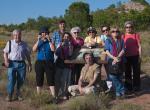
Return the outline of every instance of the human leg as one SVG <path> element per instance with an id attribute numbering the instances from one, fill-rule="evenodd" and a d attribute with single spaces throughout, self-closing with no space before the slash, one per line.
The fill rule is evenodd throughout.
<path id="1" fill-rule="evenodd" d="M 135 56 L 132 60 L 133 60 L 133 64 L 132 62 L 133 68 L 133 88 L 135 91 L 139 91 L 141 87 L 140 73 L 140 69 L 139 56 Z"/>
<path id="2" fill-rule="evenodd" d="M 41 93 L 41 89 L 43 85 L 44 77 L 44 73 L 43 62 L 39 61 L 36 61 L 35 66 L 36 77 L 36 81 L 37 87 L 36 86 L 37 92 L 37 94 L 40 94 Z"/>
<path id="3" fill-rule="evenodd" d="M 125 87 L 127 90 L 132 91 L 133 87 L 132 86 L 132 73 L 131 62 L 131 58 L 130 57 L 126 57 L 125 70 Z"/>

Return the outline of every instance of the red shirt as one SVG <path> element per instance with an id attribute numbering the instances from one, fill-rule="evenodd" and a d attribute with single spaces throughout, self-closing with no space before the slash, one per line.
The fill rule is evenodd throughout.
<path id="1" fill-rule="evenodd" d="M 139 48 L 138 44 L 140 43 L 140 38 L 139 34 L 126 34 L 124 35 L 123 36 L 124 41 L 126 50 L 126 56 L 134 56 L 139 55 Z"/>

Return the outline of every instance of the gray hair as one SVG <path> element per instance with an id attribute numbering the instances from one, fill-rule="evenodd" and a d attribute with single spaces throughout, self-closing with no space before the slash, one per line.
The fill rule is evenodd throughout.
<path id="1" fill-rule="evenodd" d="M 70 32 L 72 33 L 76 32 L 80 32 L 81 31 L 80 27 L 73 27 Z"/>
<path id="2" fill-rule="evenodd" d="M 22 30 L 16 29 L 14 31 L 13 29 L 12 35 L 14 35 L 22 32 L 20 31 Z"/>
<path id="3" fill-rule="evenodd" d="M 126 21 L 124 25 L 126 27 L 127 24 L 130 24 L 132 27 L 134 25 L 133 21 Z"/>

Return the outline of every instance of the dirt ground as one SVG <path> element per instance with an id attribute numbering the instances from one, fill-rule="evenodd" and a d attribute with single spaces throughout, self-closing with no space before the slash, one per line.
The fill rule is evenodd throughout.
<path id="1" fill-rule="evenodd" d="M 142 87 L 142 91 L 135 95 L 135 94 L 130 96 L 126 99 L 119 101 L 116 100 L 112 101 L 112 104 L 118 105 L 120 103 L 129 103 L 142 106 L 143 108 L 144 106 L 144 110 L 149 110 L 150 106 L 150 75 L 143 73 L 144 74 L 141 74 Z M 28 104 L 30 103 L 26 101 L 28 100 L 26 100 L 20 102 L 16 101 L 10 102 L 6 102 L 5 99 L 6 96 L 0 92 L 0 110 L 37 110 L 37 108 L 32 107 L 32 105 Z M 143 67 L 145 70 L 147 74 L 149 71 L 150 74 L 150 64 L 146 65 Z M 102 78 L 105 78 L 105 72 L 106 71 L 102 70 Z"/>

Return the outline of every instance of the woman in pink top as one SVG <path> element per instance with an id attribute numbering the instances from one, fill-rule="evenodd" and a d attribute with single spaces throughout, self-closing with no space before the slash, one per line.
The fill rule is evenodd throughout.
<path id="1" fill-rule="evenodd" d="M 83 38 L 80 37 L 79 34 L 81 30 L 79 27 L 73 27 L 71 30 L 72 40 L 73 50 L 74 52 L 78 52 L 78 48 L 79 49 L 84 45 L 84 41 Z M 80 76 L 80 72 L 83 66 L 82 64 L 75 64 L 72 69 L 72 73 L 73 71 L 72 76 L 72 84 L 77 84 Z"/>
<path id="2" fill-rule="evenodd" d="M 72 39 L 72 43 L 75 49 L 76 48 L 82 48 L 80 47 L 84 45 L 84 42 L 83 37 L 82 39 L 79 35 L 80 31 L 81 31 L 79 27 L 74 27 L 71 29 Z"/>
<path id="3" fill-rule="evenodd" d="M 141 53 L 141 47 L 140 38 L 139 34 L 138 34 L 134 32 L 134 27 L 132 26 L 134 26 L 132 21 L 127 21 L 125 24 L 125 35 L 123 35 L 123 37 L 125 44 L 126 52 L 125 57 L 126 61 L 125 66 L 126 67 L 125 74 L 125 85 L 126 89 L 130 92 L 135 92 L 139 91 L 141 86 L 140 75 L 140 65 L 139 61 L 140 63 Z M 133 75 L 132 73 L 133 70 Z"/>

